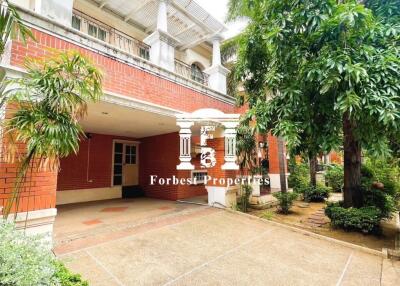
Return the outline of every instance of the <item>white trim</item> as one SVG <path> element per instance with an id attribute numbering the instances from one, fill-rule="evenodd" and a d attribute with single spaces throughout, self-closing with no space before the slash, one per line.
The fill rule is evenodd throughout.
<path id="1" fill-rule="evenodd" d="M 122 198 L 122 186 L 113 186 L 115 187 L 94 188 L 57 191 L 56 196 L 56 205 L 60 205 L 76 203 L 95 201 Z"/>
<path id="2" fill-rule="evenodd" d="M 115 104 L 140 110 L 154 113 L 159 114 L 165 116 L 174 117 L 178 114 L 185 113 L 179 110 L 170 108 L 149 102 L 141 100 L 131 97 L 123 95 L 109 91 L 104 91 L 104 94 L 101 100 L 105 102 Z"/>
<path id="3" fill-rule="evenodd" d="M 191 178 L 193 181 L 193 185 L 202 185 L 206 182 L 204 180 L 202 181 L 196 181 L 196 183 L 194 183 L 194 173 L 205 173 L 206 177 L 208 174 L 208 170 L 204 169 L 194 169 L 196 170 L 191 170 Z"/>
<path id="4" fill-rule="evenodd" d="M 230 208 L 236 205 L 237 201 L 236 195 L 239 189 L 239 186 L 222 187 L 216 186 L 206 186 L 206 189 L 208 193 L 208 203 L 210 206 L 222 208 Z"/>

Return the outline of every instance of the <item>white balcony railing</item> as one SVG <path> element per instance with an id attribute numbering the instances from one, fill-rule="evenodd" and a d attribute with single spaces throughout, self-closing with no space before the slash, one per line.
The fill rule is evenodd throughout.
<path id="1" fill-rule="evenodd" d="M 195 65 L 190 66 L 183 62 L 176 59 L 175 60 L 175 72 L 187 78 L 189 78 L 195 81 L 207 86 L 208 84 L 208 79 L 209 75 L 203 72 L 199 69 L 197 65 L 193 64 Z"/>
<path id="2" fill-rule="evenodd" d="M 73 28 L 89 35 L 114 46 L 126 52 L 140 57 L 149 61 L 149 55 L 150 47 L 141 41 L 134 38 L 112 27 L 77 10 L 74 10 L 71 24 Z M 208 74 L 203 72 L 195 65 L 190 66 L 183 62 L 175 59 L 175 72 L 180 75 L 186 78 L 191 79 L 206 86 L 208 85 Z"/>
<path id="3" fill-rule="evenodd" d="M 72 27 L 80 31 L 112 45 L 126 52 L 140 57 L 148 60 L 150 47 L 144 43 L 109 26 L 79 11 L 74 10 L 72 18 Z"/>

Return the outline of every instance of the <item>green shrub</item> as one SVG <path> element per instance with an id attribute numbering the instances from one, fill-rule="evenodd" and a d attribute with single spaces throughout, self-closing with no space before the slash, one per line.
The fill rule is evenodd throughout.
<path id="1" fill-rule="evenodd" d="M 361 170 L 362 176 L 361 182 L 362 186 L 364 202 L 364 206 L 374 206 L 380 209 L 383 217 L 387 218 L 391 217 L 392 213 L 400 208 L 398 206 L 400 194 L 397 170 L 395 166 L 391 166 L 383 160 L 372 160 L 367 158 Z M 378 189 L 373 185 L 377 182 L 383 183 L 383 189 Z"/>
<path id="2" fill-rule="evenodd" d="M 293 192 L 275 192 L 277 193 L 273 193 L 273 196 L 278 199 L 279 204 L 278 205 L 279 211 L 283 213 L 284 214 L 288 214 L 291 207 L 292 207 L 293 203 L 293 202 L 298 196 L 298 194 Z"/>
<path id="3" fill-rule="evenodd" d="M 326 171 L 325 174 L 325 181 L 328 186 L 331 187 L 333 192 L 340 192 L 343 190 L 344 180 L 344 171 L 343 166 L 334 164 L 328 166 Z"/>
<path id="4" fill-rule="evenodd" d="M 304 163 L 300 163 L 300 164 L 295 163 L 291 166 L 290 170 L 290 174 L 288 178 L 288 184 L 289 188 L 294 188 L 292 189 L 296 192 L 301 192 L 302 188 L 309 185 L 310 183 L 310 177 L 308 164 Z"/>
<path id="5" fill-rule="evenodd" d="M 306 188 L 304 188 L 304 192 L 303 195 L 305 201 L 319 202 L 323 201 L 328 198 L 330 194 L 332 189 L 321 184 L 319 184 L 315 187 L 311 186 L 309 186 Z"/>
<path id="6" fill-rule="evenodd" d="M 13 224 L 2 222 L 0 222 L 0 285 L 5 286 L 21 286 L 44 285 L 56 285 L 57 281 L 54 277 L 55 269 L 53 262 L 54 259 L 49 249 L 45 247 L 40 237 L 25 236 L 22 231 L 17 231 Z"/>
<path id="7" fill-rule="evenodd" d="M 43 237 L 39 236 L 27 236 L 21 231 L 16 230 L 13 224 L 0 221 L 0 286 L 18 286 L 47 285 L 51 286 L 55 285 L 64 286 L 88 286 L 87 281 L 82 281 L 79 275 L 74 275 L 69 272 L 64 265 L 56 260 L 48 247 L 44 243 Z"/>
<path id="8" fill-rule="evenodd" d="M 370 233 L 378 231 L 382 214 L 378 208 L 372 206 L 360 208 L 345 208 L 341 207 L 339 203 L 331 203 L 333 204 L 328 204 L 325 210 L 325 214 L 330 218 L 332 226 L 338 227 L 342 228 L 346 230 L 352 230 L 359 231 L 365 233 Z"/>
<path id="9" fill-rule="evenodd" d="M 386 160 L 380 159 L 371 159 L 367 158 L 364 163 L 364 173 L 367 169 L 371 173 L 372 177 L 375 181 L 383 183 L 385 192 L 392 196 L 397 196 L 400 191 L 400 170 L 398 166 L 391 164 Z"/>
<path id="10" fill-rule="evenodd" d="M 57 261 L 55 264 L 56 269 L 55 276 L 58 280 L 62 286 L 87 286 L 89 285 L 87 281 L 82 280 L 81 276 L 78 274 L 73 274 L 61 263 Z"/>

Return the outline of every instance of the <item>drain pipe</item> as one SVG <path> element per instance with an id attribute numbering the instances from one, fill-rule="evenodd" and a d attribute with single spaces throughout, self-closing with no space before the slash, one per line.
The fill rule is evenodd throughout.
<path id="1" fill-rule="evenodd" d="M 92 135 L 91 133 L 87 133 L 86 136 L 88 139 L 88 144 L 87 153 L 88 151 L 87 160 L 87 171 L 86 169 L 87 175 L 86 173 L 87 177 L 87 182 L 91 183 L 94 181 L 89 178 L 90 163 L 90 159 L 91 141 Z"/>

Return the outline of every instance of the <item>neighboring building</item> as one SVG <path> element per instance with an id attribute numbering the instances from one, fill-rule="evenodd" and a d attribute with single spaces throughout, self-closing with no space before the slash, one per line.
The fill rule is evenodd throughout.
<path id="1" fill-rule="evenodd" d="M 17 211 L 22 219 L 28 216 L 28 227 L 35 232 L 51 231 L 57 205 L 64 204 L 134 196 L 142 191 L 147 197 L 174 200 L 207 194 L 207 190 L 214 192 L 227 192 L 227 186 L 197 185 L 190 186 L 150 184 L 150 176 L 167 177 L 197 177 L 200 181 L 206 172 L 199 167 L 199 157 L 196 151 L 200 136 L 189 136 L 189 151 L 195 170 L 176 170 L 183 149 L 175 116 L 182 114 L 204 114 L 204 108 L 215 115 L 228 114 L 241 114 L 243 110 L 236 108 L 234 99 L 226 93 L 226 76 L 229 71 L 221 65 L 219 48 L 225 26 L 214 18 L 193 0 L 46 0 L 14 0 L 23 19 L 33 31 L 36 42 L 30 40 L 25 46 L 17 38 L 9 42 L 0 67 L 13 77 L 23 77 L 25 59 L 50 56 L 54 50 L 78 50 L 92 60 L 104 73 L 104 96 L 101 102 L 89 105 L 88 116 L 81 122 L 88 137 L 80 142 L 79 153 L 62 159 L 60 173 L 36 171 L 28 176 Z M 3 153 L 0 159 L 0 206 L 4 205 L 12 190 L 16 174 L 16 164 L 5 163 Z M 272 189 L 280 190 L 278 148 L 276 138 L 269 136 L 267 142 L 260 142 L 264 147 L 268 144 L 269 172 Z M 217 177 L 237 177 L 238 171 L 225 171 L 220 168 L 224 161 L 224 139 L 217 135 L 208 144 L 217 150 L 218 166 L 207 171 Z M 196 124 L 193 129 L 198 131 Z"/>

